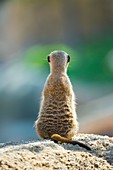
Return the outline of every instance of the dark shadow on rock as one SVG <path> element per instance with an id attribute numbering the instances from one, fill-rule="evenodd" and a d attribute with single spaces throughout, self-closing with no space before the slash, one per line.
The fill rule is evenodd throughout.
<path id="1" fill-rule="evenodd" d="M 113 165 L 113 146 L 111 147 L 110 147 L 106 150 L 104 156 L 103 154 L 102 158 L 107 161 L 110 165 Z"/>

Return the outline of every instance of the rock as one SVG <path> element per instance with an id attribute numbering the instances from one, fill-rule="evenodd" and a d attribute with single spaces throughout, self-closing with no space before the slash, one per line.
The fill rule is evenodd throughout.
<path id="1" fill-rule="evenodd" d="M 17 144 L 11 143 L 4 145 L 6 144 L 1 144 L 0 147 L 0 170 L 38 170 L 68 170 L 66 169 L 72 170 L 76 169 L 77 170 L 92 170 L 90 169 L 98 170 L 96 169 L 105 170 L 112 170 L 113 168 L 113 137 L 104 136 L 89 134 L 78 134 L 75 139 L 85 143 L 89 146 L 90 146 L 92 150 L 90 151 L 87 150 L 78 146 L 79 145 L 63 144 L 57 144 L 52 141 L 48 140 L 46 140 L 35 142 L 30 142 L 22 144 Z"/>

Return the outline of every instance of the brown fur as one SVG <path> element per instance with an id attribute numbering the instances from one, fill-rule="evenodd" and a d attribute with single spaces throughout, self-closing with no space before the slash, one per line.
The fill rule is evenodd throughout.
<path id="1" fill-rule="evenodd" d="M 50 138 L 54 134 L 59 134 L 59 135 L 68 139 L 72 139 L 77 132 L 78 128 L 78 124 L 77 119 L 75 108 L 75 97 L 70 80 L 69 79 L 66 72 L 67 70 L 68 64 L 67 59 L 68 61 L 68 54 L 62 51 L 55 51 L 50 54 L 50 74 L 47 79 L 42 93 L 42 100 L 38 117 L 37 121 L 35 123 L 37 132 L 41 138 Z"/>

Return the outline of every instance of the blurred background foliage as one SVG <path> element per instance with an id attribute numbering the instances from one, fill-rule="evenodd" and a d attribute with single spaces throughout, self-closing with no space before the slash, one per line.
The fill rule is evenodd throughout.
<path id="1" fill-rule="evenodd" d="M 46 63 L 46 58 L 47 54 L 48 54 L 55 49 L 67 51 L 67 53 L 69 53 L 72 58 L 71 68 L 69 68 L 70 72 L 70 76 L 73 78 L 80 79 L 91 82 L 95 81 L 99 83 L 113 82 L 113 69 L 109 62 L 110 58 L 112 61 L 112 56 L 108 56 L 108 52 L 112 49 L 113 43 L 113 38 L 110 37 L 109 39 L 105 39 L 104 42 L 101 40 L 98 42 L 94 42 L 86 44 L 80 47 L 80 50 L 77 54 L 77 51 L 73 48 L 70 47 L 63 44 L 46 45 L 40 46 L 36 46 L 29 49 L 28 49 L 24 55 L 24 58 L 25 62 L 34 68 L 39 67 L 45 67 L 47 62 Z M 42 56 L 44 56 L 43 60 L 42 57 Z M 82 59 L 81 56 L 84 56 Z M 74 58 L 75 56 L 75 60 Z"/>
<path id="2" fill-rule="evenodd" d="M 113 0 L 85 0 L 56 0 L 52 1 L 40 0 L 1 0 L 0 3 L 0 137 L 1 135 L 0 142 L 9 141 L 32 140 L 37 138 L 33 125 L 38 113 L 42 89 L 47 76 L 49 73 L 49 66 L 46 59 L 49 53 L 54 50 L 65 50 L 71 57 L 71 61 L 68 70 L 68 74 L 73 84 L 74 90 L 76 91 L 77 101 L 77 111 L 80 124 L 80 132 L 113 135 L 113 16 Z"/>

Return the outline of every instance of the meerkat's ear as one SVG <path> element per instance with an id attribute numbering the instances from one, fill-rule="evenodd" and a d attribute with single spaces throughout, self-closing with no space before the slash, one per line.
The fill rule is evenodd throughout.
<path id="1" fill-rule="evenodd" d="M 68 54 L 67 58 L 67 62 L 70 62 L 70 56 Z"/>
<path id="2" fill-rule="evenodd" d="M 47 57 L 48 62 L 50 62 L 50 56 Z"/>

